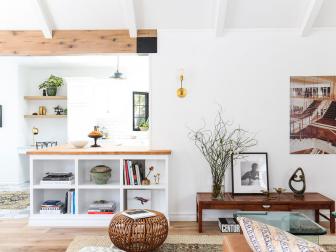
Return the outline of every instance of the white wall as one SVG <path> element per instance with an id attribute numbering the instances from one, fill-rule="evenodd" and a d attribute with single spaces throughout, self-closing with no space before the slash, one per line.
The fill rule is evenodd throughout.
<path id="1" fill-rule="evenodd" d="M 21 167 L 28 163 L 26 159 L 18 156 L 17 151 L 18 145 L 24 144 L 24 138 L 23 125 L 24 123 L 22 111 L 23 105 L 23 91 L 20 87 L 20 83 L 19 78 L 21 70 L 17 64 L 12 62 L 6 62 L 0 61 L 0 103 L 2 105 L 3 121 L 3 125 L 0 129 L 0 183 L 6 180 L 6 183 L 13 184 L 24 181 L 28 174 L 28 170 L 21 169 Z M 21 115 L 20 117 L 16 115 Z"/>
<path id="2" fill-rule="evenodd" d="M 243 128 L 257 134 L 258 145 L 252 150 L 269 152 L 269 172 L 270 188 L 277 186 L 288 188 L 288 179 L 297 167 L 303 167 L 306 175 L 307 191 L 317 191 L 336 199 L 336 192 L 334 188 L 336 173 L 336 155 L 315 156 L 311 155 L 289 155 L 289 107 L 290 76 L 336 75 L 336 53 L 335 48 L 336 34 L 331 32 L 315 32 L 307 37 L 301 37 L 295 32 L 288 31 L 272 32 L 238 32 L 229 32 L 220 38 L 215 38 L 212 31 L 187 31 L 160 31 L 159 36 L 158 54 L 152 56 L 152 143 L 154 148 L 170 148 L 173 152 L 170 165 L 170 213 L 174 219 L 195 219 L 195 202 L 196 192 L 211 191 L 211 177 L 208 165 L 188 137 L 188 127 L 194 128 L 202 125 L 202 117 L 211 124 L 220 103 L 223 107 L 226 118 L 232 120 Z M 185 85 L 189 95 L 184 99 L 176 98 L 176 91 L 178 87 L 178 68 L 185 68 Z M 231 192 L 231 175 L 229 171 L 226 176 L 226 190 Z"/>

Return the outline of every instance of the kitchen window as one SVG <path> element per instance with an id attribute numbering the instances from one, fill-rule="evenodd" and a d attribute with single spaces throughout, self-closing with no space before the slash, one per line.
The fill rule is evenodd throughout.
<path id="1" fill-rule="evenodd" d="M 140 130 L 139 125 L 140 123 L 145 122 L 148 120 L 149 114 L 149 93 L 145 92 L 133 92 L 133 131 L 138 131 Z"/>

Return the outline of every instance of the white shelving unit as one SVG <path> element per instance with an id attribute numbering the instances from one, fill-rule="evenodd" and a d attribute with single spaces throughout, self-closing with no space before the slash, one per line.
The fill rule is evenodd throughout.
<path id="1" fill-rule="evenodd" d="M 168 217 L 168 167 L 169 155 L 96 155 L 30 155 L 30 206 L 31 204 L 29 225 L 34 226 L 51 226 L 74 227 L 107 227 L 113 215 L 91 215 L 87 214 L 87 210 L 90 204 L 96 200 L 114 200 L 117 204 L 117 212 L 127 210 L 127 190 L 151 190 L 152 209 L 162 212 Z M 123 168 L 124 160 L 145 160 L 146 174 L 149 166 L 154 166 L 155 171 L 160 173 L 160 184 L 142 185 L 124 185 L 123 172 Z M 41 203 L 46 200 L 60 200 L 64 201 L 65 195 L 70 188 L 75 190 L 75 199 L 76 205 L 75 214 L 49 215 L 40 215 L 39 211 Z M 40 180 L 46 172 L 72 172 L 75 176 L 75 182 L 71 185 L 40 185 Z M 106 185 L 97 185 L 90 181 L 90 169 L 95 166 L 102 164 L 109 166 L 112 170 L 112 177 Z M 150 177 L 153 184 L 154 178 Z"/>

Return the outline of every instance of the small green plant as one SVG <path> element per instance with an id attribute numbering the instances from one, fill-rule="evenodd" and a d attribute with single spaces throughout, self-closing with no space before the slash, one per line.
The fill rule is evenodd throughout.
<path id="1" fill-rule="evenodd" d="M 45 81 L 39 85 L 39 89 L 56 88 L 58 88 L 64 85 L 63 80 L 61 77 L 53 76 L 55 75 L 50 75 L 50 77 Z"/>
<path id="2" fill-rule="evenodd" d="M 139 128 L 144 128 L 148 129 L 149 127 L 149 122 L 147 118 L 147 120 L 143 119 L 139 122 Z"/>

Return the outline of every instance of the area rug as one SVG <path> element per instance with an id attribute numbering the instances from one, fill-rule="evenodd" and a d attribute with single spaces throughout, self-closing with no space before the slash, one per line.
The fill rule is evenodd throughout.
<path id="1" fill-rule="evenodd" d="M 223 235 L 169 235 L 164 244 L 155 252 L 206 252 L 210 251 L 213 252 L 222 251 L 223 247 Z M 77 236 L 71 243 L 66 251 L 67 252 L 120 252 L 120 250 L 113 246 L 110 240 L 108 235 L 104 236 Z M 325 248 L 329 252 L 336 252 L 336 236 L 332 235 L 325 235 L 321 236 L 302 236 L 302 238 L 309 240 L 318 244 Z"/>
<path id="2" fill-rule="evenodd" d="M 212 236 L 204 235 L 169 235 L 163 245 L 158 249 L 154 251 L 159 252 L 190 252 L 194 251 L 203 252 L 217 252 L 222 251 L 223 236 L 219 235 Z M 119 252 L 119 250 L 113 246 L 108 235 L 104 236 L 77 236 L 71 243 L 66 251 L 67 252 L 88 252 L 92 251 L 111 252 Z"/>
<path id="3" fill-rule="evenodd" d="M 0 219 L 12 219 L 27 218 L 29 215 L 29 192 L 27 191 L 8 191 L 6 190 L 2 191 L 1 189 L 0 194 Z"/>
<path id="4" fill-rule="evenodd" d="M 3 192 L 0 192 L 0 209 L 24 209 L 28 207 L 29 207 L 29 192 L 25 191 L 7 191 Z"/>

